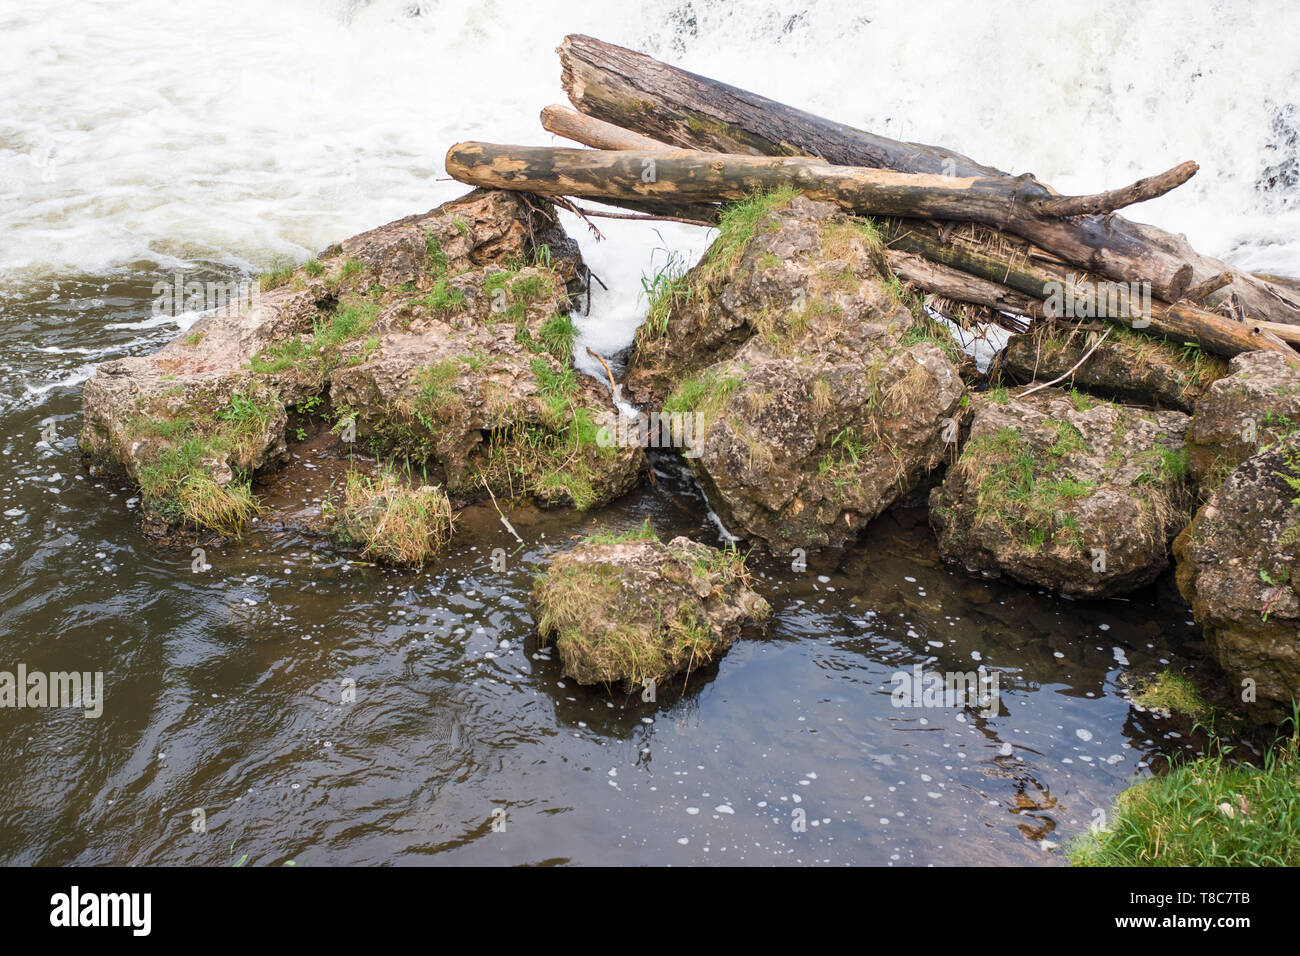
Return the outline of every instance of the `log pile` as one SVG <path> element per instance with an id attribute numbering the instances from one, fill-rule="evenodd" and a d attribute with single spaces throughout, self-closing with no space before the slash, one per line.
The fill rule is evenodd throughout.
<path id="1" fill-rule="evenodd" d="M 1031 324 L 1081 317 L 1104 319 L 1226 356 L 1257 350 L 1277 351 L 1299 366 L 1300 358 L 1289 343 L 1300 344 L 1300 286 L 1293 280 L 1249 273 L 1194 250 L 1185 238 L 1121 218 L 1115 210 L 1164 194 L 1185 182 L 1198 170 L 1191 161 L 1123 187 L 1085 196 L 1062 196 L 1030 174 L 1013 176 L 945 148 L 900 142 L 843 125 L 590 37 L 571 34 L 559 48 L 564 88 L 575 108 L 548 106 L 540 114 L 544 129 L 589 148 L 532 147 L 471 142 L 453 145 L 446 157 L 447 174 L 469 185 L 541 193 L 579 212 L 574 200 L 589 200 L 633 210 L 636 218 L 663 218 L 711 225 L 723 203 L 775 188 L 790 187 L 876 221 L 884 234 L 887 265 L 943 312 L 957 312 L 1019 331 Z"/>

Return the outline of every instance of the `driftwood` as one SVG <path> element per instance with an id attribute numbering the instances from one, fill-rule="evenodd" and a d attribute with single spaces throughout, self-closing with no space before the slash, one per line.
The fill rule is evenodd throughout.
<path id="1" fill-rule="evenodd" d="M 1130 296 L 1125 308 L 1113 309 L 1115 297 L 1102 294 L 1115 284 L 1075 268 L 1026 242 L 968 225 L 948 234 L 940 226 L 924 221 L 891 219 L 880 223 L 888 250 L 914 255 L 964 275 L 977 277 L 1037 301 L 1040 309 L 1052 289 L 1066 290 L 1086 316 L 1109 319 L 1150 334 L 1177 341 L 1195 343 L 1214 353 L 1229 357 L 1245 351 L 1266 350 L 1282 352 L 1290 363 L 1300 366 L 1300 357 L 1276 333 L 1281 328 L 1289 336 L 1300 332 L 1300 327 L 1259 323 L 1243 324 L 1189 303 L 1169 303 L 1152 298 L 1148 309 L 1133 309 Z M 1014 297 L 1006 295 L 1006 311 L 1037 317 L 1034 313 L 1017 308 Z M 964 300 L 955 287 L 943 295 Z M 985 305 L 983 299 L 968 299 Z"/>
<path id="2" fill-rule="evenodd" d="M 1006 174 L 946 148 L 896 141 L 828 120 L 735 87 L 678 69 L 638 53 L 587 36 L 570 35 L 559 48 L 563 85 L 573 104 L 582 113 L 674 146 L 715 152 L 817 156 L 835 165 L 870 166 L 905 172 L 970 177 L 998 177 Z M 1149 281 L 1158 297 L 1171 302 L 1225 272 L 1232 280 L 1210 297 L 1209 306 L 1233 303 L 1248 319 L 1300 325 L 1300 291 L 1270 277 L 1256 276 L 1196 252 L 1184 238 L 1116 216 L 1087 214 L 1071 218 L 1036 218 L 1019 234 L 1086 270 L 1116 282 Z M 1035 182 L 1044 195 L 1053 195 L 1051 188 Z"/>
<path id="3" fill-rule="evenodd" d="M 904 281 L 925 292 L 963 302 L 976 304 L 1002 312 L 1038 319 L 1045 317 L 1042 299 L 1027 295 L 997 282 L 991 281 L 901 250 L 886 249 L 885 256 L 891 271 Z"/>
<path id="4" fill-rule="evenodd" d="M 541 110 L 540 118 L 543 128 L 557 135 L 594 148 L 610 150 L 669 150 L 677 148 L 663 142 L 583 114 L 562 105 L 550 105 Z"/>
<path id="5" fill-rule="evenodd" d="M 1149 308 L 1114 311 L 1089 283 L 1094 277 L 1081 271 L 1077 276 L 1057 250 L 1033 249 L 1025 242 L 1009 256 L 949 241 L 931 219 L 986 224 L 1017 235 L 1034 234 L 1033 225 L 1079 209 L 1097 210 L 1158 195 L 1182 183 L 1196 170 L 1190 162 L 1122 189 L 1083 198 L 1047 195 L 1027 177 L 948 177 L 833 165 L 801 157 L 761 157 L 682 150 L 620 151 L 510 146 L 469 142 L 454 145 L 446 156 L 446 169 L 454 178 L 475 186 L 627 202 L 689 203 L 742 199 L 756 192 L 791 185 L 812 198 L 832 201 L 854 212 L 879 217 L 908 217 L 910 224 L 887 223 L 886 230 L 890 246 L 1017 292 L 1020 296 L 967 284 L 965 296 L 956 291 L 957 276 L 930 271 L 926 277 L 917 263 L 906 265 L 911 281 L 939 294 L 992 307 L 1001 299 L 1010 311 L 1035 316 L 1033 305 L 1015 306 L 1024 296 L 1043 302 L 1052 286 L 1067 291 L 1088 316 L 1105 317 L 1182 342 L 1194 342 L 1222 356 L 1260 349 L 1280 351 L 1298 365 L 1300 358 L 1283 341 L 1257 325 L 1241 324 L 1194 305 L 1152 301 Z M 1147 290 L 1148 299 L 1163 295 L 1156 289 Z"/>
<path id="6" fill-rule="evenodd" d="M 693 203 L 742 199 L 755 192 L 791 186 L 811 197 L 831 201 L 859 214 L 980 222 L 1017 234 L 1038 232 L 1037 223 L 1075 214 L 1078 210 L 1108 210 L 1159 196 L 1185 182 L 1197 169 L 1189 162 L 1121 189 L 1089 196 L 1065 197 L 1050 194 L 1029 177 L 956 177 L 902 173 L 874 168 L 832 165 L 802 157 L 766 157 L 693 151 L 593 150 L 503 145 L 469 142 L 451 146 L 444 163 L 450 176 L 474 186 L 627 201 L 661 200 Z M 1183 280 L 1177 292 L 1187 289 Z"/>

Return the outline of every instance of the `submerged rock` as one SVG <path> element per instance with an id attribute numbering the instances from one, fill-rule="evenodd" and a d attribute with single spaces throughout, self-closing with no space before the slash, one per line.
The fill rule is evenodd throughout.
<path id="1" fill-rule="evenodd" d="M 1192 475 L 1209 491 L 1214 488 L 1241 463 L 1288 432 L 1300 426 L 1300 370 L 1288 364 L 1281 354 L 1269 350 L 1236 355 L 1229 363 L 1227 376 L 1215 381 L 1196 404 L 1187 438 Z"/>
<path id="2" fill-rule="evenodd" d="M 961 355 L 947 335 L 914 316 L 879 271 L 879 242 L 870 223 L 848 218 L 831 205 L 774 193 L 736 206 L 724 217 L 718 239 L 698 266 L 651 308 L 628 379 L 632 391 L 652 399 L 666 393 L 663 412 L 692 418 L 684 431 L 694 437 L 686 455 L 710 502 L 732 532 L 764 541 L 769 548 L 842 545 L 895 500 L 912 490 L 953 445 L 964 387 L 955 362 Z M 655 325 L 657 310 L 667 308 L 662 329 Z"/>
<path id="3" fill-rule="evenodd" d="M 531 596 L 532 611 L 543 641 L 553 638 L 566 674 L 582 684 L 624 685 L 634 689 L 700 668 L 721 656 L 739 636 L 743 624 L 763 622 L 770 614 L 769 604 L 752 589 L 743 556 L 678 537 L 663 545 L 647 527 L 625 535 L 596 536 L 555 557 L 534 585 Z"/>
<path id="4" fill-rule="evenodd" d="M 1236 684 L 1245 713 L 1264 721 L 1278 721 L 1291 716 L 1291 700 L 1300 698 L 1300 480 L 1300 431 L 1295 430 L 1242 462 L 1226 478 L 1174 544 L 1178 584 L 1219 663 Z"/>
<path id="5" fill-rule="evenodd" d="M 1015 382 L 1051 381 L 1065 375 L 1061 387 L 1073 387 L 1115 400 L 1177 409 L 1188 413 L 1210 384 L 1227 372 L 1221 359 L 1113 325 L 1108 336 L 1077 369 L 1071 372 L 1100 339 L 1101 332 L 1086 333 L 1073 330 L 1017 335 L 1009 340 L 1001 358 L 1001 371 Z"/>
<path id="6" fill-rule="evenodd" d="M 1183 438 L 1189 419 L 1180 412 L 1135 409 L 1056 389 L 1044 389 L 1020 399 L 990 392 L 975 401 L 969 437 L 957 462 L 930 496 L 930 515 L 944 559 L 974 572 L 1003 575 L 1076 597 L 1100 597 L 1126 593 L 1155 580 L 1168 564 L 1170 543 L 1186 522 L 1191 505 Z"/>
<path id="7" fill-rule="evenodd" d="M 536 211 L 516 193 L 478 190 L 422 215 L 407 217 L 347 240 L 298 268 L 265 275 L 253 301 L 206 314 L 186 333 L 153 355 L 106 362 L 84 388 L 83 448 L 95 457 L 119 464 L 141 487 L 146 511 L 171 521 L 233 533 L 256 508 L 250 479 L 285 462 L 287 414 L 371 443 L 373 450 L 404 458 L 430 483 L 440 483 L 457 496 L 532 496 L 544 504 L 587 506 L 613 498 L 632 486 L 644 460 L 638 448 L 602 448 L 597 444 L 594 416 L 610 404 L 600 385 L 576 377 L 571 367 L 573 330 L 568 314 L 570 292 L 581 265 L 576 246 L 546 210 Z"/>

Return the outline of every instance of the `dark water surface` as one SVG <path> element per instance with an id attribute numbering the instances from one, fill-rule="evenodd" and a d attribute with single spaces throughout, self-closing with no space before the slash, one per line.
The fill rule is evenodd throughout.
<path id="1" fill-rule="evenodd" d="M 1199 748 L 1186 726 L 1132 708 L 1121 678 L 1180 667 L 1203 653 L 1186 609 L 1164 586 L 1121 601 L 1083 603 L 967 577 L 940 566 L 921 510 L 891 512 L 853 549 L 809 554 L 807 572 L 771 558 L 751 562 L 775 613 L 766 631 L 737 643 L 719 664 L 659 689 L 657 702 L 576 686 L 537 644 L 525 603 L 532 579 L 551 553 L 597 525 L 628 529 L 648 517 L 663 539 L 682 533 L 717 543 L 698 493 L 667 460 L 659 477 L 595 516 L 521 510 L 511 516 L 522 547 L 489 510 L 469 513 L 446 558 L 420 573 L 393 573 L 353 561 L 313 537 L 263 530 L 206 551 L 211 570 L 193 572 L 190 544 L 171 548 L 142 536 L 134 490 L 88 474 L 77 449 L 81 378 L 95 361 L 151 351 L 176 333 L 175 325 L 147 327 L 153 272 L 113 279 L 89 277 L 0 296 L 0 669 L 103 671 L 106 701 L 99 720 L 73 710 L 0 710 L 0 862 L 8 864 L 226 864 L 247 854 L 250 864 L 587 863 L 638 864 L 1049 864 L 1152 759 Z M 971 708 L 895 708 L 890 675 L 918 664 L 933 670 L 997 670 L 1001 711 L 987 720 Z M 491 551 L 506 549 L 507 571 L 492 571 Z M 55 422 L 54 445 L 39 443 L 44 421 Z"/>

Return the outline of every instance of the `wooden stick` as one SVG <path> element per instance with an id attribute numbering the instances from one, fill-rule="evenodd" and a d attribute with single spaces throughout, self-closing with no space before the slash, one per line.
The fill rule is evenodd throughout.
<path id="1" fill-rule="evenodd" d="M 1105 340 L 1113 329 L 1113 327 L 1108 327 L 1100 338 L 1092 347 L 1088 349 L 1078 362 L 1064 373 L 1051 381 L 1036 385 L 1020 393 L 1017 397 L 1022 398 L 1039 390 L 1056 384 L 1068 377 L 1078 370 Z"/>

